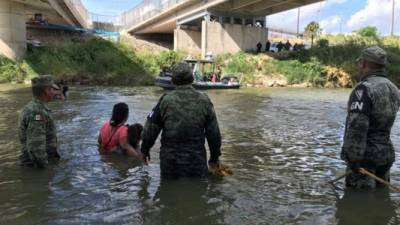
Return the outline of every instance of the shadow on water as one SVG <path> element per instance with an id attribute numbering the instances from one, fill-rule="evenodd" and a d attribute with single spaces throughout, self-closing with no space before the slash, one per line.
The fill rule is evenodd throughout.
<path id="1" fill-rule="evenodd" d="M 400 222 L 398 215 L 396 215 L 396 211 L 398 208 L 398 202 L 393 201 L 390 197 L 389 189 L 369 190 L 371 191 L 361 190 L 356 190 L 348 188 L 344 192 L 343 197 L 338 201 L 336 205 L 337 209 L 336 216 L 337 221 L 337 225 L 369 224 L 399 224 Z"/>

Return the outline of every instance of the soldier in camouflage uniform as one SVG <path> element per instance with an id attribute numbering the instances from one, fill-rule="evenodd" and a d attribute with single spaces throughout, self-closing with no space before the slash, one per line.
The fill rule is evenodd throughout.
<path id="1" fill-rule="evenodd" d="M 58 158 L 60 157 L 57 151 L 57 145 L 56 128 L 50 110 L 45 104 L 51 101 L 58 93 L 59 87 L 54 84 L 52 77 L 49 75 L 44 75 L 32 79 L 32 84 L 33 100 L 28 103 L 21 112 L 19 119 L 19 138 L 22 145 L 22 150 L 20 158 L 22 165 L 35 166 L 39 168 L 44 168 L 48 163 L 48 158 Z"/>
<path id="2" fill-rule="evenodd" d="M 348 164 L 348 169 L 354 171 L 346 179 L 346 185 L 358 188 L 375 188 L 377 184 L 372 178 L 359 173 L 359 168 L 364 168 L 385 180 L 389 181 L 390 169 L 395 159 L 394 148 L 390 139 L 390 132 L 398 111 L 400 98 L 398 88 L 386 77 L 385 66 L 387 62 L 386 52 L 382 49 L 376 46 L 365 48 L 357 61 L 360 72 L 363 76 L 360 83 L 357 84 L 350 96 L 348 104 L 348 113 L 346 121 L 346 125 L 341 157 Z"/>
<path id="3" fill-rule="evenodd" d="M 216 116 L 213 105 L 208 96 L 193 89 L 191 85 L 193 81 L 192 71 L 187 63 L 178 63 L 173 67 L 172 76 L 172 81 L 176 86 L 175 90 L 163 95 L 148 117 L 142 135 L 143 140 L 141 150 L 148 161 L 149 157 L 149 152 L 162 129 L 161 141 L 160 158 L 161 175 L 165 178 L 192 177 L 205 177 L 208 171 L 205 144 L 205 138 L 207 138 L 210 151 L 210 156 L 209 165 L 217 164 L 220 155 L 221 137 Z"/>

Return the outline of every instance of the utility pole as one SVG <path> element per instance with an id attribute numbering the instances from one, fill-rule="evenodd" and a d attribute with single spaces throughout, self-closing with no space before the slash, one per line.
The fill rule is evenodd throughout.
<path id="1" fill-rule="evenodd" d="M 298 11 L 297 22 L 297 38 L 299 38 L 300 30 L 300 7 L 298 7 Z"/>
<path id="2" fill-rule="evenodd" d="M 395 35 L 394 34 L 394 30 L 395 16 L 395 0 L 392 0 L 392 11 L 391 26 L 391 36 Z"/>

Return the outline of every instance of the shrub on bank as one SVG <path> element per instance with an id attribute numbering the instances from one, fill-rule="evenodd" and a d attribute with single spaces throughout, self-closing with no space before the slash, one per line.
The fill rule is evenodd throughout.
<path id="1" fill-rule="evenodd" d="M 0 83 L 7 83 L 11 82 L 20 83 L 24 82 L 24 80 L 29 79 L 34 76 L 36 75 L 36 74 L 25 61 L 17 62 L 15 62 L 1 55 L 0 56 Z"/>

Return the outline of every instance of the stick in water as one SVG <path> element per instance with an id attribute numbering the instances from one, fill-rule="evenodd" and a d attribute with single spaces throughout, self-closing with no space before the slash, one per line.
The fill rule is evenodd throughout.
<path id="1" fill-rule="evenodd" d="M 386 181 L 381 178 L 378 177 L 372 173 L 363 168 L 361 168 L 360 167 L 359 172 L 372 178 L 386 185 L 391 189 L 395 191 L 400 192 L 400 188 L 393 185 Z"/>
<path id="2" fill-rule="evenodd" d="M 340 176 L 333 180 L 329 181 L 329 183 L 333 184 L 338 181 L 344 178 L 352 173 L 352 171 L 350 170 Z"/>

